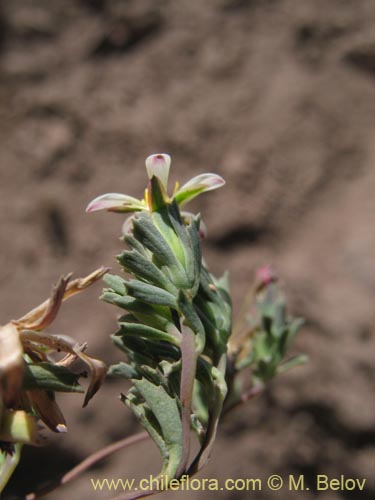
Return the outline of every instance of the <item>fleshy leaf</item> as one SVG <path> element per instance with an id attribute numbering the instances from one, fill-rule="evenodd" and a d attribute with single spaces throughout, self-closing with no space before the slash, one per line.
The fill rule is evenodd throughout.
<path id="1" fill-rule="evenodd" d="M 118 294 L 123 296 L 126 292 L 125 284 L 126 285 L 125 281 L 122 277 L 110 274 L 106 274 L 103 278 L 105 282 L 110 288 L 112 290 Z"/>
<path id="2" fill-rule="evenodd" d="M 144 281 L 146 280 L 151 284 L 164 288 L 168 292 L 176 294 L 177 290 L 173 284 L 157 266 L 151 261 L 145 258 L 144 256 L 133 250 L 134 251 L 124 251 L 118 258 L 119 262 L 123 265 L 127 272 L 132 273 L 137 277 L 141 276 Z"/>
<path id="3" fill-rule="evenodd" d="M 79 375 L 73 373 L 65 367 L 46 362 L 35 364 L 27 364 L 24 375 L 23 388 L 27 390 L 36 388 L 61 392 L 84 392 L 83 388 L 79 385 L 78 381 Z"/>
<path id="4" fill-rule="evenodd" d="M 134 385 L 146 402 L 148 406 L 154 415 L 160 426 L 163 438 L 169 452 L 168 461 L 163 472 L 167 478 L 173 478 L 178 467 L 182 454 L 182 430 L 180 413 L 176 399 L 169 396 L 163 387 L 155 385 L 145 379 L 134 381 Z M 147 425 L 146 429 L 149 430 L 150 425 Z"/>
<path id="5" fill-rule="evenodd" d="M 127 363 L 123 362 L 119 362 L 119 363 L 110 366 L 108 373 L 109 376 L 113 375 L 122 377 L 128 379 L 133 379 L 137 377 L 137 372 L 132 366 Z"/>
<path id="6" fill-rule="evenodd" d="M 174 196 L 174 198 L 180 206 L 181 206 L 190 201 L 201 193 L 217 189 L 223 186 L 225 183 L 224 179 L 220 176 L 216 174 L 206 173 L 207 174 L 202 174 L 195 177 L 190 180 L 180 188 L 177 191 Z"/>
<path id="7" fill-rule="evenodd" d="M 211 367 L 211 374 L 213 389 L 213 393 L 215 397 L 213 406 L 210 410 L 210 417 L 206 433 L 202 447 L 188 470 L 187 474 L 193 474 L 205 466 L 209 458 L 215 439 L 218 425 L 221 414 L 223 402 L 224 402 L 227 392 L 227 385 L 222 371 L 225 372 L 225 368 L 221 370 L 215 367 Z M 225 366 L 226 360 L 224 354 L 222 360 Z"/>
<path id="8" fill-rule="evenodd" d="M 166 341 L 178 344 L 178 340 L 174 336 L 155 328 L 135 322 L 120 322 L 120 330 L 116 335 L 122 336 L 123 335 L 128 335 L 137 336 L 145 338 L 152 339 L 159 341 Z"/>
<path id="9" fill-rule="evenodd" d="M 155 225 L 154 221 L 149 214 L 144 212 L 144 213 L 138 215 L 134 220 L 134 225 L 133 236 L 147 249 L 153 253 L 155 262 L 167 275 L 176 287 L 181 288 L 188 288 L 190 283 L 187 283 L 185 270 L 167 241 Z"/>
<path id="10" fill-rule="evenodd" d="M 169 200 L 166 189 L 163 183 L 157 176 L 153 176 L 150 181 L 149 185 L 150 187 L 148 191 L 148 198 L 149 210 L 153 212 L 157 212 L 163 209 L 167 204 Z"/>
<path id="11" fill-rule="evenodd" d="M 92 212 L 101 210 L 105 210 L 115 212 L 129 212 L 145 210 L 146 208 L 145 204 L 142 201 L 130 196 L 124 194 L 116 193 L 107 193 L 99 196 L 90 202 L 86 209 L 86 212 Z"/>
<path id="12" fill-rule="evenodd" d="M 131 280 L 126 284 L 128 293 L 132 295 L 136 299 L 140 300 L 152 305 L 158 305 L 176 308 L 176 300 L 174 296 L 170 293 L 161 288 L 139 281 L 135 280 Z"/>

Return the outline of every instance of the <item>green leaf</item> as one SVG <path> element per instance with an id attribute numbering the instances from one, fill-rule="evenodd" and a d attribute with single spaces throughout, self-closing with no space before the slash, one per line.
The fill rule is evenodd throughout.
<path id="1" fill-rule="evenodd" d="M 160 330 L 135 322 L 120 322 L 120 330 L 115 334 L 118 336 L 124 335 L 141 336 L 141 337 L 161 341 L 166 341 L 171 343 L 177 345 L 179 344 L 178 340 L 172 335 Z"/>
<path id="2" fill-rule="evenodd" d="M 176 399 L 171 398 L 162 386 L 157 386 L 145 379 L 133 381 L 135 386 L 146 402 L 160 426 L 164 442 L 168 449 L 169 455 L 168 462 L 163 473 L 170 478 L 174 477 L 180 461 L 182 453 L 182 427 L 179 409 Z"/>
<path id="3" fill-rule="evenodd" d="M 194 296 L 197 292 L 199 285 L 202 263 L 201 246 L 200 242 L 199 229 L 200 220 L 197 218 L 191 221 L 186 227 L 190 240 L 191 244 L 192 257 L 193 265 L 193 271 L 196 276 L 196 281 L 193 285 L 191 290 Z"/>
<path id="4" fill-rule="evenodd" d="M 156 227 L 160 232 L 170 247 L 177 260 L 181 265 L 184 270 L 186 266 L 185 260 L 185 256 L 183 247 L 184 245 L 184 241 L 180 239 L 173 226 L 170 216 L 170 210 L 168 206 L 158 211 L 152 213 L 152 219 Z"/>
<path id="5" fill-rule="evenodd" d="M 150 188 L 149 193 L 151 201 L 152 211 L 159 211 L 163 209 L 167 205 L 168 199 L 167 193 L 165 188 L 161 180 L 155 175 L 153 175 L 150 180 Z"/>
<path id="6" fill-rule="evenodd" d="M 101 297 L 101 299 L 118 306 L 130 312 L 134 313 L 135 316 L 141 315 L 145 317 L 160 319 L 160 325 L 163 320 L 166 322 L 171 322 L 172 319 L 169 307 L 147 304 L 130 296 L 121 296 L 111 292 L 105 291 Z"/>
<path id="7" fill-rule="evenodd" d="M 223 322 L 221 318 L 221 310 L 215 315 L 212 308 L 207 300 L 202 299 L 200 295 L 198 294 L 194 301 L 194 305 L 200 319 L 203 325 L 207 337 L 212 345 L 221 349 L 226 346 L 226 335 L 222 335 L 218 323 L 222 325 Z"/>
<path id="8" fill-rule="evenodd" d="M 176 298 L 170 293 L 161 288 L 145 283 L 143 283 L 137 280 L 131 280 L 126 283 L 128 293 L 129 293 L 135 298 L 150 304 L 160 305 L 175 308 L 177 307 Z"/>
<path id="9" fill-rule="evenodd" d="M 289 332 L 288 337 L 286 343 L 286 348 L 289 349 L 295 338 L 295 337 L 299 330 L 303 325 L 305 321 L 303 319 L 299 318 L 293 318 L 289 323 L 288 328 Z"/>
<path id="10" fill-rule="evenodd" d="M 184 291 L 180 290 L 178 298 L 178 305 L 180 310 L 185 318 L 184 322 L 194 331 L 197 337 L 196 340 L 196 346 L 197 352 L 201 353 L 203 351 L 205 344 L 205 331 L 201 321 L 192 303 L 189 299 Z"/>
<path id="11" fill-rule="evenodd" d="M 100 297 L 104 300 L 120 307 L 133 314 L 133 315 L 139 322 L 157 329 L 161 330 L 178 337 L 178 332 L 173 322 L 171 313 L 169 307 L 152 305 L 146 303 L 129 296 L 122 297 L 110 292 L 106 292 Z M 121 317 L 119 321 L 124 320 Z"/>
<path id="12" fill-rule="evenodd" d="M 279 366 L 277 370 L 278 373 L 284 373 L 297 366 L 307 363 L 309 358 L 305 355 L 301 354 L 294 357 L 287 361 L 286 361 L 280 365 Z"/>
<path id="13" fill-rule="evenodd" d="M 155 225 L 151 216 L 146 213 L 140 213 L 134 220 L 134 229 L 133 231 L 134 237 L 153 253 L 160 263 L 168 266 L 180 268 L 181 271 L 183 266 L 181 266 L 169 245 Z"/>
<path id="14" fill-rule="evenodd" d="M 173 294 L 177 294 L 177 289 L 173 284 L 161 271 L 154 263 L 136 251 L 124 251 L 118 258 L 119 261 L 129 273 L 131 273 L 136 277 L 164 289 Z"/>
<path id="15" fill-rule="evenodd" d="M 141 254 L 147 258 L 150 258 L 151 254 L 148 249 L 144 247 L 141 242 L 138 241 L 133 235 L 128 233 L 129 234 L 124 235 L 122 239 L 131 248 L 137 251 Z"/>
<path id="16" fill-rule="evenodd" d="M 231 304 L 230 290 L 229 277 L 229 273 L 225 272 L 220 278 L 216 280 L 216 285 L 221 291 L 225 293 L 225 299 L 228 304 Z"/>
<path id="17" fill-rule="evenodd" d="M 103 279 L 108 286 L 116 293 L 120 295 L 124 295 L 126 292 L 125 284 L 125 280 L 119 276 L 110 274 L 105 274 L 107 275 L 104 275 Z"/>
<path id="18" fill-rule="evenodd" d="M 141 242 L 145 247 L 151 251 L 154 257 L 155 264 L 163 270 L 174 284 L 177 287 L 187 288 L 188 287 L 186 275 L 184 268 L 163 236 L 156 226 L 151 216 L 146 213 L 142 213 L 136 217 L 133 224 L 134 228 L 133 233 L 135 238 Z"/>
<path id="19" fill-rule="evenodd" d="M 198 289 L 199 283 L 201 260 L 199 235 L 197 222 L 193 220 L 186 226 L 182 221 L 177 203 L 174 201 L 169 208 L 170 221 L 177 236 L 181 242 L 184 255 L 185 268 L 188 282 L 189 282 L 189 288 L 192 289 L 192 294 L 195 295 Z"/>
<path id="20" fill-rule="evenodd" d="M 151 410 L 145 404 L 140 401 L 138 396 L 133 392 L 135 392 L 133 387 L 127 395 L 122 398 L 123 402 L 131 409 L 136 417 L 147 431 L 159 449 L 163 460 L 163 466 L 166 467 L 168 463 L 169 451 L 162 434 L 160 427 Z"/>
<path id="21" fill-rule="evenodd" d="M 130 365 L 124 362 L 120 362 L 117 364 L 109 366 L 108 375 L 119 376 L 129 380 L 137 378 L 138 375 L 136 370 Z"/>
<path id="22" fill-rule="evenodd" d="M 52 364 L 48 362 L 42 362 L 35 364 L 26 364 L 24 373 L 23 388 L 26 390 L 37 389 L 35 388 L 61 392 L 84 392 L 84 389 L 78 384 L 79 375 L 74 374 L 65 367 Z"/>
<path id="23" fill-rule="evenodd" d="M 285 330 L 287 324 L 286 313 L 286 305 L 283 299 L 279 301 L 274 304 L 273 319 L 273 323 L 272 332 L 275 337 L 281 337 Z"/>
<path id="24" fill-rule="evenodd" d="M 156 385 L 163 385 L 168 392 L 167 381 L 162 372 L 157 368 L 153 368 L 148 365 L 139 365 L 139 370 L 143 377 L 151 382 Z"/>
<path id="25" fill-rule="evenodd" d="M 122 351 L 126 352 L 135 369 L 139 372 L 138 367 L 141 365 L 149 364 L 150 366 L 155 367 L 163 361 L 178 362 L 180 359 L 180 352 L 179 348 L 169 342 L 161 341 L 156 341 L 135 336 L 120 336 L 112 335 L 111 337 L 116 346 L 120 348 Z"/>
<path id="26" fill-rule="evenodd" d="M 194 384 L 193 401 L 193 409 L 194 413 L 199 421 L 205 426 L 207 425 L 209 418 L 208 406 L 207 403 L 209 399 L 206 391 L 204 386 L 200 381 L 196 379 Z"/>
<path id="27" fill-rule="evenodd" d="M 267 332 L 261 331 L 257 331 L 254 336 L 253 341 L 254 360 L 257 361 L 262 360 L 268 362 L 272 360 L 273 346 L 274 344 L 272 338 L 265 333 Z"/>
<path id="28" fill-rule="evenodd" d="M 209 419 L 207 428 L 201 448 L 190 467 L 189 471 L 187 471 L 187 474 L 193 474 L 205 466 L 209 458 L 215 439 L 218 425 L 222 410 L 223 405 L 227 392 L 227 387 L 224 375 L 226 360 L 225 354 L 223 354 L 221 359 L 218 364 L 223 366 L 219 369 L 214 366 L 211 369 L 211 376 L 213 383 L 212 391 L 214 395 L 212 406 L 209 409 Z"/>

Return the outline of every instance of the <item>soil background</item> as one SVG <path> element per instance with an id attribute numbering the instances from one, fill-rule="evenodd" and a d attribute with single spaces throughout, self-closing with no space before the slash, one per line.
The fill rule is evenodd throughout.
<path id="1" fill-rule="evenodd" d="M 104 264 L 118 270 L 114 257 L 123 248 L 119 238 L 123 217 L 105 213 L 85 215 L 84 208 L 93 197 L 106 192 L 122 192 L 141 197 L 146 181 L 144 158 L 154 152 L 168 152 L 172 157 L 172 178 L 184 182 L 194 175 L 212 170 L 226 178 L 226 187 L 196 200 L 190 208 L 201 213 L 210 231 L 203 250 L 215 274 L 229 268 L 236 312 L 258 266 L 271 263 L 281 278 L 293 313 L 307 320 L 294 349 L 309 355 L 310 363 L 274 380 L 266 393 L 223 420 L 211 461 L 200 478 L 261 478 L 264 482 L 270 474 L 305 476 L 305 492 L 269 491 L 264 483 L 259 492 L 169 492 L 164 498 L 280 499 L 286 498 L 334 500 L 374 498 L 373 300 L 374 296 L 374 123 L 375 9 L 372 0 L 159 0 L 53 0 L 6 0 L 1 3 L 0 26 L 0 324 L 18 317 L 45 299 L 60 275 L 72 271 L 79 277 Z M 68 434 L 50 437 L 47 447 L 24 449 L 24 459 L 3 498 L 17 498 L 73 466 L 94 450 L 140 429 L 137 422 L 116 396 L 127 388 L 122 381 L 109 381 L 84 410 L 80 394 L 58 399 L 68 420 Z M 101 284 L 65 304 L 50 333 L 71 335 L 89 343 L 89 351 L 110 363 L 122 359 L 108 338 L 116 329 L 116 309 L 98 300 Z M 45 497 L 51 500 L 107 499 L 115 493 L 94 492 L 88 478 L 146 477 L 159 471 L 158 453 L 149 442 L 110 457 L 73 483 Z M 365 491 L 315 491 L 315 475 L 326 474 L 331 478 L 366 478 Z"/>

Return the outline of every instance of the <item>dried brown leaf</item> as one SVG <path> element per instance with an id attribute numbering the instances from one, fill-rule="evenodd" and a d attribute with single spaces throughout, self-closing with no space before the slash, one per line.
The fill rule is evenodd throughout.
<path id="1" fill-rule="evenodd" d="M 54 432 L 66 432 L 67 430 L 65 419 L 61 411 L 54 398 L 53 393 L 38 389 L 34 389 L 27 392 L 31 405 L 36 411 L 43 422 Z"/>
<path id="2" fill-rule="evenodd" d="M 0 394 L 7 405 L 10 405 L 17 396 L 22 384 L 24 370 L 23 349 L 18 330 L 12 323 L 8 323 L 8 324 L 0 328 Z"/>

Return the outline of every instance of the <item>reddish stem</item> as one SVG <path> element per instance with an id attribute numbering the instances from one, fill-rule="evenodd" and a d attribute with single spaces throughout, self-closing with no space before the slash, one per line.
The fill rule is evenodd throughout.
<path id="1" fill-rule="evenodd" d="M 140 433 L 127 437 L 117 442 L 111 444 L 93 453 L 56 481 L 53 482 L 36 492 L 33 492 L 26 495 L 25 500 L 34 500 L 43 496 L 54 490 L 60 486 L 69 482 L 97 462 L 105 458 L 118 450 L 131 446 L 148 438 L 149 434 L 146 432 L 140 432 Z"/>

